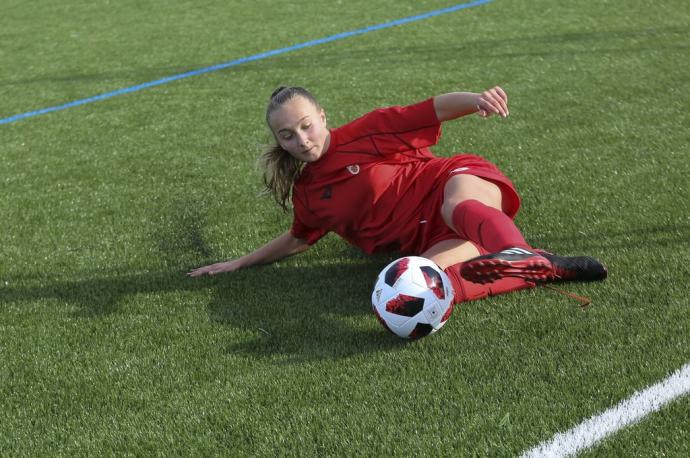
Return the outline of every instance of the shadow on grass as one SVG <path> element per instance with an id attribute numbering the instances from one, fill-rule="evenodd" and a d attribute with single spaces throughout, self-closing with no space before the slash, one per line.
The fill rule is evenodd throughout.
<path id="1" fill-rule="evenodd" d="M 222 350 L 230 353 L 252 357 L 275 357 L 288 363 L 319 359 L 337 358 L 403 346 L 405 342 L 390 335 L 379 326 L 370 310 L 370 291 L 381 265 L 372 261 L 365 264 L 298 267 L 264 266 L 215 277 L 190 278 L 178 270 L 125 274 L 111 274 L 74 281 L 29 279 L 30 286 L 5 286 L 0 289 L 0 304 L 23 303 L 51 300 L 79 306 L 74 316 L 85 318 L 96 318 L 118 313 L 123 303 L 129 300 L 143 300 L 135 296 L 170 292 L 210 290 L 213 296 L 206 309 L 213 322 L 236 329 L 242 337 Z"/>
<path id="2" fill-rule="evenodd" d="M 158 272 L 134 273 L 129 274 L 113 272 L 105 273 L 99 276 L 89 275 L 89 277 L 81 280 L 31 279 L 22 279 L 0 288 L 0 304 L 23 302 L 32 302 L 44 300 L 55 300 L 63 303 L 76 305 L 80 308 L 75 314 L 82 317 L 97 317 L 112 314 L 118 312 L 123 301 L 135 295 L 198 289 L 212 287 L 212 282 L 195 282 L 184 277 L 183 273 L 176 271 L 160 271 Z M 29 286 L 10 286 L 14 283 L 29 283 Z"/>
<path id="3" fill-rule="evenodd" d="M 315 359 L 343 357 L 404 346 L 405 341 L 392 336 L 380 327 L 370 309 L 371 288 L 381 265 L 371 262 L 366 264 L 317 266 L 310 267 L 260 268 L 232 274 L 232 278 L 217 285 L 215 297 L 208 306 L 211 318 L 216 322 L 253 333 L 256 338 L 231 344 L 227 348 L 228 352 L 250 355 L 254 357 L 283 357 L 287 363 Z"/>
<path id="4" fill-rule="evenodd" d="M 142 299 L 135 296 L 185 291 L 211 291 L 211 299 L 206 307 L 210 320 L 220 325 L 231 327 L 244 337 L 229 341 L 224 351 L 253 358 L 264 357 L 290 362 L 337 358 L 403 347 L 406 342 L 393 337 L 379 327 L 370 311 L 370 291 L 377 274 L 390 258 L 366 257 L 349 249 L 339 254 L 346 260 L 327 263 L 311 260 L 309 266 L 276 265 L 253 268 L 211 278 L 207 277 L 193 279 L 185 276 L 183 268 L 148 272 L 105 272 L 100 275 L 93 273 L 80 280 L 65 280 L 46 278 L 20 278 L 0 287 L 0 305 L 51 300 L 79 306 L 75 316 L 93 318 L 119 313 L 123 302 Z M 633 246 L 638 243 L 657 245 L 687 244 L 688 224 L 623 228 L 593 237 L 584 234 L 572 233 L 547 238 L 550 243 L 587 239 L 587 246 L 604 248 Z M 182 246 L 182 252 L 187 252 L 191 243 L 197 252 L 206 252 L 205 244 L 197 240 L 198 233 L 182 223 L 180 231 L 190 231 L 191 238 L 162 237 L 160 249 L 171 257 Z"/>

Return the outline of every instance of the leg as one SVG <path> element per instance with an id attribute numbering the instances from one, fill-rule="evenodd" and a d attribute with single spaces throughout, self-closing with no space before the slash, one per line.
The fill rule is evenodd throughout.
<path id="1" fill-rule="evenodd" d="M 463 262 L 486 253 L 486 251 L 470 242 L 458 239 L 453 239 L 439 242 L 420 255 L 432 260 L 443 269 L 450 279 L 455 292 L 454 303 L 458 304 L 463 302 L 480 299 L 489 296 L 497 295 L 535 286 L 534 283 L 518 278 L 507 277 L 496 281 L 489 285 L 471 282 L 463 278 L 460 274 Z"/>
<path id="2" fill-rule="evenodd" d="M 469 240 L 486 248 L 490 253 L 516 247 L 527 249 L 531 249 L 511 218 L 503 212 L 503 201 L 501 189 L 494 183 L 473 175 L 461 174 L 450 177 L 444 188 L 444 199 L 441 209 L 443 219 L 449 227 L 465 240 Z"/>
<path id="3" fill-rule="evenodd" d="M 494 183 L 473 175 L 463 174 L 458 174 L 449 178 L 444 188 L 444 197 L 443 204 L 441 209 L 442 217 L 449 227 L 455 230 L 453 225 L 452 214 L 456 206 L 466 200 L 476 200 L 490 207 L 501 210 L 503 201 L 500 188 Z"/>
<path id="4" fill-rule="evenodd" d="M 597 281 L 607 278 L 607 268 L 594 258 L 584 256 L 572 257 L 559 256 L 539 250 L 533 250 L 526 242 L 508 214 L 514 214 L 517 209 L 515 202 L 516 196 L 503 195 L 502 189 L 495 183 L 473 175 L 459 174 L 449 178 L 444 188 L 444 198 L 441 210 L 441 215 L 445 223 L 464 240 L 449 240 L 438 244 L 427 251 L 425 256 L 433 260 L 444 269 L 461 266 L 463 277 L 479 283 L 487 283 L 512 277 L 532 281 Z M 488 251 L 477 252 L 476 246 L 485 247 Z"/>
<path id="5" fill-rule="evenodd" d="M 471 260 L 462 266 L 462 277 L 477 283 L 490 283 L 505 277 L 517 277 L 528 281 L 547 280 L 553 273 L 553 266 L 547 258 L 533 251 L 511 219 L 503 210 L 503 200 L 501 190 L 497 184 L 472 175 L 460 174 L 449 178 L 444 189 L 444 199 L 441 209 L 442 216 L 447 225 L 463 239 L 485 248 L 491 253 Z"/>
<path id="6" fill-rule="evenodd" d="M 463 262 L 476 257 L 482 254 L 480 250 L 473 244 L 463 240 L 453 239 L 439 242 L 420 255 L 421 256 L 431 260 L 444 270 L 448 267 L 458 263 Z"/>

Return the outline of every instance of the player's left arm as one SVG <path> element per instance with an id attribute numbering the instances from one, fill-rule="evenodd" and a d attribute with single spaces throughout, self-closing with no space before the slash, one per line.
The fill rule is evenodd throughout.
<path id="1" fill-rule="evenodd" d="M 508 98 L 504 90 L 498 86 L 492 88 L 480 93 L 462 92 L 456 92 L 439 95 L 434 98 L 434 108 L 439 121 L 443 122 L 476 113 L 485 118 L 495 114 L 504 117 L 508 116 Z"/>

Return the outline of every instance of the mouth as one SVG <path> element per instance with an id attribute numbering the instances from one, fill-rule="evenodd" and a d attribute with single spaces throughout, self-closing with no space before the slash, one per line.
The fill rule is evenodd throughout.
<path id="1" fill-rule="evenodd" d="M 313 162 L 319 159 L 320 155 L 320 150 L 317 145 L 315 145 L 303 151 L 300 154 L 302 161 L 309 162 Z"/>

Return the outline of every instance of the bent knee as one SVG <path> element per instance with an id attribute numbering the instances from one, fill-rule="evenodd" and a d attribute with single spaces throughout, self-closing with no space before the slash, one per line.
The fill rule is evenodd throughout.
<path id="1" fill-rule="evenodd" d="M 502 192 L 498 185 L 492 182 L 473 175 L 460 174 L 450 178 L 446 184 L 444 191 L 444 199 L 443 206 L 446 207 L 446 211 L 451 211 L 460 203 L 467 200 L 476 200 L 486 205 L 500 210 L 502 202 Z"/>

